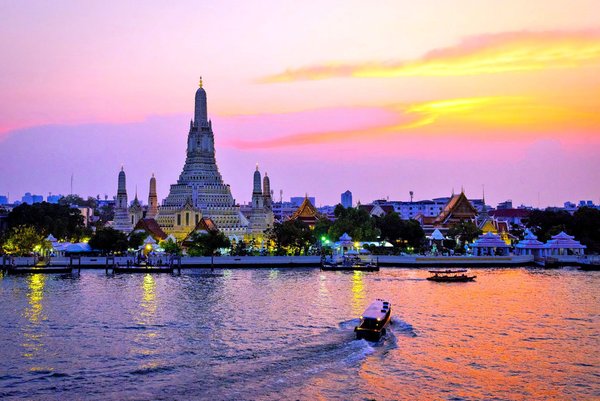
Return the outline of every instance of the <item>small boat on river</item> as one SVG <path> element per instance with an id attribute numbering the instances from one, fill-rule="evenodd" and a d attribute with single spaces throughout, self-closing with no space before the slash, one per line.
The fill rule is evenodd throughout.
<path id="1" fill-rule="evenodd" d="M 432 270 L 428 273 L 434 274 L 426 279 L 428 280 L 438 282 L 464 282 L 473 281 L 477 277 L 474 275 L 471 276 L 466 274 L 468 270 L 464 269 L 456 270 L 449 270 Z"/>
<path id="2" fill-rule="evenodd" d="M 390 324 L 391 318 L 391 303 L 380 299 L 377 299 L 368 306 L 360 318 L 360 323 L 355 329 L 357 339 L 365 339 L 369 341 L 379 341 L 382 336 L 386 334 L 386 327 Z"/>

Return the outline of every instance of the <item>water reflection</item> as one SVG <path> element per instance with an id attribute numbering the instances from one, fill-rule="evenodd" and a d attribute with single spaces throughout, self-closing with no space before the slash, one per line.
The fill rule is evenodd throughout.
<path id="1" fill-rule="evenodd" d="M 140 356 L 143 358 L 155 355 L 158 351 L 156 346 L 157 330 L 155 325 L 157 308 L 156 291 L 156 282 L 154 277 L 150 274 L 146 274 L 143 278 L 142 285 L 142 295 L 140 305 L 139 314 L 137 317 L 138 332 L 134 340 L 134 346 L 131 352 L 136 356 Z M 158 361 L 145 361 L 140 368 L 145 369 L 149 369 L 154 368 L 158 365 Z"/>
<path id="2" fill-rule="evenodd" d="M 354 271 L 352 279 L 352 314 L 357 315 L 363 312 L 364 304 L 364 273 L 360 271 Z"/>
<path id="3" fill-rule="evenodd" d="M 27 291 L 28 305 L 24 313 L 28 323 L 23 329 L 23 338 L 22 347 L 24 348 L 23 357 L 32 360 L 36 360 L 44 347 L 43 339 L 44 339 L 43 331 L 39 326 L 41 321 L 44 320 L 42 303 L 44 295 L 44 289 L 46 277 L 42 274 L 34 274 L 27 277 L 28 293 Z M 39 367 L 32 367 L 31 370 L 39 370 Z"/>

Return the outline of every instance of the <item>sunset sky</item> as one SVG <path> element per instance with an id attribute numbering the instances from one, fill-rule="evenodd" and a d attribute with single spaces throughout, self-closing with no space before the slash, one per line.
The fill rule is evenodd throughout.
<path id="1" fill-rule="evenodd" d="M 114 197 L 121 164 L 126 170 L 130 200 L 136 189 L 146 203 L 150 174 L 157 176 L 159 199 L 163 199 L 181 171 L 185 157 L 185 146 L 199 75 L 203 77 L 215 136 L 219 168 L 238 202 L 250 201 L 255 163 L 270 175 L 276 199 L 307 194 L 317 197 L 317 205 L 338 203 L 340 194 L 349 188 L 362 204 L 377 199 L 408 200 L 411 189 L 417 199 L 447 196 L 463 187 L 470 198 L 481 197 L 483 184 L 489 205 L 508 199 L 535 206 L 560 205 L 567 200 L 589 199 L 600 204 L 600 2 L 596 0 L 530 0 L 312 1 L 180 1 L 174 2 L 144 1 L 0 1 L 0 194 L 19 200 L 24 192 L 68 194 L 72 173 L 76 194 Z"/>

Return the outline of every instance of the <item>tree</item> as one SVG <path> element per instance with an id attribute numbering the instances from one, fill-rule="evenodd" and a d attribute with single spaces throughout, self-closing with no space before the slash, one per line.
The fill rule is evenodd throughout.
<path id="1" fill-rule="evenodd" d="M 40 252 L 44 249 L 48 249 L 50 245 L 49 241 L 45 240 L 43 235 L 37 231 L 33 226 L 18 226 L 11 229 L 2 248 L 5 253 L 18 256 L 25 256 L 29 255 L 35 251 Z"/>
<path id="2" fill-rule="evenodd" d="M 165 252 L 166 253 L 170 255 L 181 255 L 182 251 L 181 248 L 178 243 L 174 241 L 170 238 L 165 239 L 159 243 L 160 246 Z"/>
<path id="3" fill-rule="evenodd" d="M 283 254 L 306 254 L 311 245 L 316 241 L 313 233 L 309 226 L 299 220 L 289 220 L 282 223 L 275 223 L 273 229 L 269 231 L 270 240 L 274 242 L 277 250 L 276 253 L 280 255 Z"/>
<path id="4" fill-rule="evenodd" d="M 471 221 L 462 220 L 458 223 L 454 224 L 448 231 L 447 235 L 461 242 L 462 244 L 471 242 L 478 238 L 478 236 L 482 234 L 482 231 Z"/>
<path id="5" fill-rule="evenodd" d="M 239 240 L 235 245 L 232 250 L 232 255 L 235 256 L 246 256 L 248 252 L 247 251 L 246 243 L 242 240 Z"/>
<path id="6" fill-rule="evenodd" d="M 89 244 L 92 249 L 98 250 L 104 253 L 120 253 L 125 252 L 128 248 L 128 240 L 126 234 L 110 227 L 97 229 L 96 232 L 89 241 Z"/>
<path id="7" fill-rule="evenodd" d="M 572 234 L 583 244 L 587 246 L 587 253 L 596 253 L 600 252 L 600 210 L 587 207 L 582 207 L 577 210 L 572 217 L 573 217 L 572 226 Z"/>
<path id="8" fill-rule="evenodd" d="M 381 238 L 393 244 L 397 248 L 405 248 L 410 247 L 414 249 L 418 249 L 423 245 L 425 238 L 424 231 L 418 222 L 414 220 L 402 220 L 398 214 L 393 212 L 381 217 L 374 219 L 377 227 L 381 233 Z"/>
<path id="9" fill-rule="evenodd" d="M 8 227 L 12 228 L 24 225 L 34 227 L 41 235 L 45 236 L 52 234 L 58 239 L 73 241 L 78 241 L 82 238 L 89 235 L 91 231 L 85 227 L 83 217 L 78 209 L 64 205 L 42 202 L 31 205 L 22 204 L 14 208 L 6 218 Z"/>
<path id="10" fill-rule="evenodd" d="M 89 197 L 85 199 L 76 194 L 69 194 L 71 195 L 64 196 L 59 199 L 59 204 L 68 206 L 75 205 L 81 207 L 89 207 L 95 209 L 97 205 L 97 201 L 94 197 Z"/>
<path id="11" fill-rule="evenodd" d="M 95 215 L 99 216 L 99 220 L 102 224 L 103 225 L 110 221 L 114 220 L 114 205 L 110 204 L 106 204 L 95 210 Z"/>
<path id="12" fill-rule="evenodd" d="M 217 230 L 208 230 L 208 232 L 195 232 L 190 239 L 191 244 L 188 248 L 188 254 L 191 256 L 209 256 L 214 255 L 217 250 L 221 248 L 229 248 L 231 244 L 228 238 L 221 232 Z"/>
<path id="13" fill-rule="evenodd" d="M 570 232 L 573 224 L 573 217 L 567 211 L 557 211 L 549 209 L 544 210 L 533 210 L 530 214 L 528 220 L 527 225 L 534 233 L 540 241 L 545 242 L 550 239 L 550 237 L 563 231 Z"/>
<path id="14" fill-rule="evenodd" d="M 128 247 L 132 249 L 137 249 L 141 246 L 143 245 L 144 241 L 148 236 L 149 235 L 147 232 L 143 231 L 135 231 L 130 233 L 128 241 Z"/>
<path id="15" fill-rule="evenodd" d="M 341 237 L 344 233 L 348 233 L 355 241 L 372 241 L 376 240 L 380 233 L 376 226 L 374 221 L 366 210 L 358 208 L 344 208 L 340 204 L 333 210 L 337 220 L 333 223 L 328 232 L 329 238 L 334 241 Z"/>

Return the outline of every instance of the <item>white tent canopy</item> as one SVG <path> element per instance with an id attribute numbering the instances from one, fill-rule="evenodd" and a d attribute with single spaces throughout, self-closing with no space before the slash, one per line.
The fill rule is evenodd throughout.
<path id="1" fill-rule="evenodd" d="M 432 240 L 444 240 L 445 238 L 439 229 L 435 229 L 431 235 L 428 237 Z"/>

